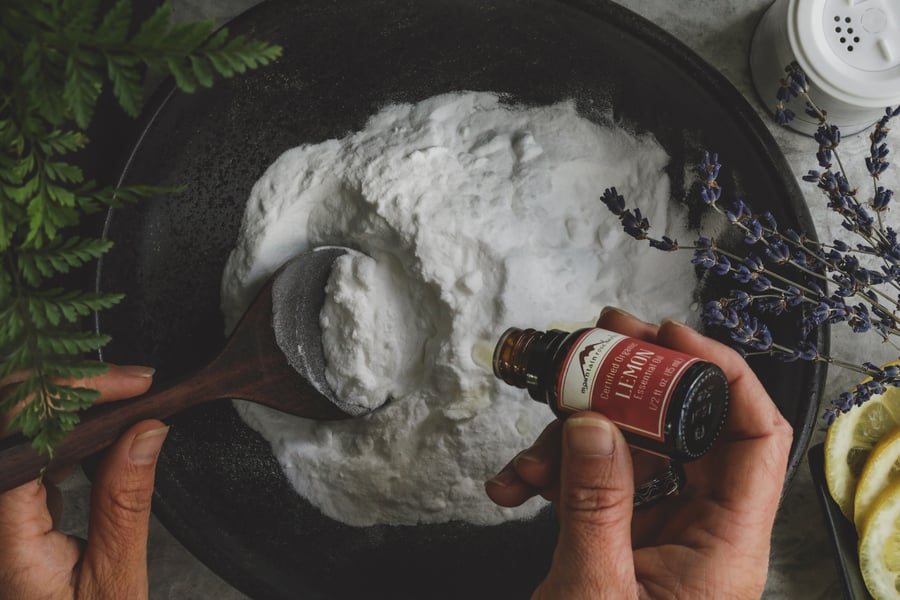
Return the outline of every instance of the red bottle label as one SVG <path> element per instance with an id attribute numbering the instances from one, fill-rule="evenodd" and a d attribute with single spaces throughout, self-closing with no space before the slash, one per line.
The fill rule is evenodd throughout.
<path id="1" fill-rule="evenodd" d="M 659 441 L 663 440 L 666 415 L 675 388 L 685 370 L 700 359 L 602 329 L 590 329 L 583 334 L 570 349 L 560 373 L 558 384 L 558 407 L 565 411 L 593 410 L 604 414 L 621 428 Z"/>

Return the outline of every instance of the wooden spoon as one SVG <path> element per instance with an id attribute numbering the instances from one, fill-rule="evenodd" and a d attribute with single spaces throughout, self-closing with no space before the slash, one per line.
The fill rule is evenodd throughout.
<path id="1" fill-rule="evenodd" d="M 111 445 L 132 425 L 144 419 L 165 419 L 190 407 L 216 399 L 242 399 L 268 406 L 287 413 L 313 419 L 333 420 L 366 414 L 371 408 L 345 403 L 336 398 L 324 377 L 325 365 L 318 316 L 324 301 L 324 289 L 335 259 L 348 251 L 344 248 L 330 247 L 306 252 L 289 261 L 265 285 L 244 315 L 218 356 L 200 370 L 163 389 L 128 400 L 95 406 L 84 412 L 80 422 L 54 449 L 53 466 L 74 463 Z M 0 493 L 36 478 L 50 462 L 48 456 L 38 454 L 22 435 L 4 441 L 0 447 Z"/>

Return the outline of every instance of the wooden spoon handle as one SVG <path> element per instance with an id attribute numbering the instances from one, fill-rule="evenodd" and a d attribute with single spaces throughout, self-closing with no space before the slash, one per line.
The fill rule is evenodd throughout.
<path id="1" fill-rule="evenodd" d="M 132 399 L 94 406 L 83 413 L 80 422 L 54 448 L 53 467 L 75 463 L 113 444 L 129 427 L 144 419 L 165 419 L 187 408 L 216 398 L 207 385 L 208 378 L 194 377 L 157 392 L 152 392 Z M 51 464 L 49 457 L 34 450 L 29 440 L 18 435 L 0 442 L 0 493 L 14 488 L 38 477 L 43 468 Z"/>

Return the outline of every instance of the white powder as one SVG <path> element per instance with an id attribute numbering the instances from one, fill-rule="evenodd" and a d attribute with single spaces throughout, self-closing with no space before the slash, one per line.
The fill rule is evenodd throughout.
<path id="1" fill-rule="evenodd" d="M 223 307 L 230 330 L 263 282 L 282 262 L 312 246 L 338 244 L 360 249 L 336 262 L 321 317 L 329 383 L 341 398 L 383 406 L 366 417 L 336 423 L 312 422 L 239 401 L 241 416 L 271 442 L 273 450 L 296 489 L 326 515 L 352 525 L 407 524 L 461 520 L 484 525 L 533 515 L 544 503 L 537 498 L 517 509 L 498 508 L 485 496 L 482 483 L 531 442 L 554 416 L 524 392 L 504 385 L 472 360 L 477 340 L 496 340 L 508 326 L 543 328 L 554 324 L 593 321 L 602 305 L 613 304 L 649 319 L 690 317 L 694 276 L 689 260 L 664 256 L 626 237 L 598 197 L 612 184 L 651 219 L 655 231 L 686 241 L 694 237 L 681 229 L 684 218 L 669 200 L 669 182 L 663 170 L 669 158 L 651 136 L 634 136 L 620 128 L 599 125 L 580 116 L 571 101 L 540 108 L 509 106 L 491 93 L 458 93 L 435 97 L 419 103 L 389 106 L 371 118 L 363 130 L 339 139 L 285 151 L 255 185 L 247 206 L 240 237 L 223 277 Z"/>

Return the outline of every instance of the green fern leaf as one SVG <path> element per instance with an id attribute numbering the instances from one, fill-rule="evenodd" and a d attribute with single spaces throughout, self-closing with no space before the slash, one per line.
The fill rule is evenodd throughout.
<path id="1" fill-rule="evenodd" d="M 89 54 L 80 50 L 74 50 L 68 57 L 65 70 L 65 83 L 63 96 L 71 110 L 76 123 L 81 129 L 86 129 L 93 114 L 93 110 L 102 88 L 102 79 L 92 66 L 92 61 Z"/>
<path id="2" fill-rule="evenodd" d="M 8 412 L 23 402 L 37 390 L 38 379 L 31 377 L 20 383 L 9 392 L 0 398 L 0 411 Z M 15 428 L 13 424 L 10 424 L 10 430 Z"/>
<path id="3" fill-rule="evenodd" d="M 118 188 L 107 187 L 99 188 L 85 188 L 79 191 L 79 196 L 110 207 L 119 208 L 125 205 L 137 203 L 138 201 L 165 194 L 180 192 L 184 186 L 174 187 L 152 186 L 133 185 L 131 186 L 122 186 Z"/>
<path id="4" fill-rule="evenodd" d="M 99 0 L 63 0 L 60 8 L 61 20 L 66 30 L 75 34 L 79 34 L 92 29 L 99 6 Z"/>
<path id="5" fill-rule="evenodd" d="M 214 33 L 205 41 L 200 49 L 201 52 L 208 53 L 219 49 L 227 43 L 229 31 L 228 31 L 227 27 L 222 27 Z"/>
<path id="6" fill-rule="evenodd" d="M 141 73 L 139 67 L 139 60 L 135 57 L 127 55 L 120 55 L 108 54 L 107 59 L 107 70 L 109 78 L 113 85 L 113 92 L 120 105 L 127 114 L 136 118 L 140 113 L 143 103 L 143 86 Z"/>
<path id="7" fill-rule="evenodd" d="M 99 398 L 99 394 L 96 390 L 80 386 L 74 386 L 66 384 L 49 383 L 46 387 L 47 391 L 55 401 L 55 408 L 68 412 L 74 412 L 88 408 Z"/>
<path id="8" fill-rule="evenodd" d="M 75 324 L 83 317 L 88 316 L 94 312 L 108 309 L 122 300 L 123 294 L 110 294 L 87 292 L 65 292 L 61 290 L 52 290 L 27 297 L 28 309 L 34 323 L 41 327 L 47 324 L 57 326 L 63 321 Z"/>
<path id="9" fill-rule="evenodd" d="M 38 286 L 43 279 L 51 277 L 59 273 L 66 273 L 102 256 L 113 246 L 111 241 L 92 238 L 81 238 L 76 236 L 63 240 L 54 240 L 39 249 L 26 248 L 17 255 L 17 262 L 20 274 L 31 286 Z"/>
<path id="10" fill-rule="evenodd" d="M 16 226 L 21 220 L 21 208 L 10 202 L 6 202 L 0 201 L 0 252 L 6 252 L 10 246 L 17 227 Z"/>
<path id="11" fill-rule="evenodd" d="M 47 157 L 78 151 L 85 147 L 87 143 L 87 138 L 83 133 L 73 130 L 63 130 L 57 129 L 52 131 L 44 138 L 39 140 L 38 143 L 41 150 Z"/>
<path id="12" fill-rule="evenodd" d="M 45 367 L 44 372 L 47 377 L 72 380 L 93 378 L 108 372 L 109 368 L 107 364 L 91 360 L 81 360 L 68 363 L 57 363 L 49 364 Z"/>
<path id="13" fill-rule="evenodd" d="M 167 59 L 165 62 L 166 67 L 173 77 L 178 88 L 188 93 L 193 93 L 197 87 L 197 81 L 192 72 L 178 59 Z"/>
<path id="14" fill-rule="evenodd" d="M 0 312 L 0 316 L 3 320 L 4 326 L 0 331 L 0 349 L 7 349 L 17 344 L 25 330 L 25 323 L 14 305 L 10 304 Z"/>
<path id="15" fill-rule="evenodd" d="M 26 436 L 32 438 L 32 445 L 39 451 L 52 453 L 52 447 L 60 441 L 64 435 L 70 431 L 78 421 L 78 411 L 89 407 L 99 395 L 96 391 L 84 388 L 75 388 L 45 382 L 43 386 L 37 386 L 33 391 L 36 397 L 25 405 L 12 421 L 11 428 L 19 427 Z"/>
<path id="16" fill-rule="evenodd" d="M 15 186 L 20 186 L 24 184 L 27 177 L 32 174 L 35 166 L 34 155 L 30 153 L 17 160 L 11 161 L 0 175 L 0 179 L 9 184 Z"/>
<path id="17" fill-rule="evenodd" d="M 214 73 L 207 61 L 198 56 L 193 55 L 190 57 L 191 67 L 195 77 L 199 84 L 207 88 L 212 87 L 214 80 Z"/>
<path id="18" fill-rule="evenodd" d="M 26 244 L 38 246 L 42 244 L 44 233 L 47 237 L 52 238 L 55 231 L 50 223 L 46 222 L 46 203 L 43 195 L 40 194 L 33 197 L 29 203 L 27 209 L 29 230 L 25 242 Z"/>
<path id="19" fill-rule="evenodd" d="M 214 21 L 210 19 L 203 21 L 173 24 L 168 31 L 164 43 L 166 47 L 172 50 L 176 50 L 183 55 L 187 55 L 193 51 L 205 41 L 213 30 L 215 25 Z"/>
<path id="20" fill-rule="evenodd" d="M 20 73 L 20 85 L 31 85 L 40 84 L 44 79 L 43 75 L 44 61 L 43 46 L 36 37 L 27 42 L 22 51 L 22 62 L 24 67 Z"/>
<path id="21" fill-rule="evenodd" d="M 98 392 L 64 384 L 103 373 L 105 366 L 82 358 L 107 342 L 108 336 L 77 330 L 84 319 L 117 303 L 122 295 L 45 288 L 49 279 L 85 266 L 109 250 L 109 241 L 70 237 L 66 229 L 77 224 L 81 216 L 108 206 L 118 207 L 148 197 L 176 192 L 180 188 L 129 186 L 116 189 L 85 180 L 77 159 L 65 158 L 83 149 L 88 142 L 82 131 L 90 123 L 101 89 L 109 80 L 115 98 L 128 114 L 137 115 L 143 101 L 142 66 L 167 68 L 181 89 L 189 91 L 213 85 L 216 75 L 232 76 L 276 59 L 282 49 L 241 37 L 231 38 L 225 29 L 214 33 L 212 21 L 170 25 L 171 9 L 164 4 L 129 37 L 132 17 L 132 0 L 14 0 L 0 8 L 0 81 L 11 84 L 0 89 L 0 251 L 6 259 L 0 266 L 0 380 L 16 371 L 27 371 L 32 375 L 0 400 L 0 411 L 29 398 L 15 421 L 39 451 L 52 453 L 52 447 L 78 420 L 78 411 L 94 402 Z M 111 6 L 100 13 L 100 4 Z"/>
<path id="22" fill-rule="evenodd" d="M 248 69 L 255 68 L 260 65 L 268 64 L 280 57 L 282 50 L 280 46 L 272 45 L 255 40 L 251 40 L 239 35 L 223 43 L 224 38 L 217 35 L 210 39 L 200 50 L 223 77 L 230 77 L 237 73 L 243 73 Z"/>
<path id="23" fill-rule="evenodd" d="M 31 366 L 31 352 L 25 344 L 9 346 L 9 349 L 4 349 L 6 353 L 4 361 L 0 362 L 0 379 L 4 379 L 13 373 L 17 371 L 23 370 Z"/>
<path id="24" fill-rule="evenodd" d="M 4 195 L 20 206 L 26 206 L 31 200 L 38 192 L 40 185 L 40 179 L 38 175 L 27 180 L 23 184 L 16 186 L 3 186 Z"/>
<path id="25" fill-rule="evenodd" d="M 146 20 L 142 24 L 133 38 L 130 40 L 129 45 L 145 51 L 160 48 L 168 30 L 172 11 L 168 4 L 163 4 Z"/>
<path id="26" fill-rule="evenodd" d="M 118 0 L 114 6 L 106 13 L 100 25 L 94 32 L 94 39 L 100 46 L 115 46 L 122 45 L 125 41 L 129 28 L 132 16 L 132 8 L 130 0 Z"/>
<path id="27" fill-rule="evenodd" d="M 73 207 L 76 205 L 74 192 L 67 188 L 61 186 L 48 183 L 46 187 L 47 196 L 54 202 L 62 207 Z M 63 224 L 71 224 L 67 221 L 64 221 Z M 51 221 L 55 221 L 51 215 Z"/>
<path id="28" fill-rule="evenodd" d="M 206 56 L 217 72 L 225 78 L 229 78 L 233 76 L 235 72 L 230 61 L 224 58 L 222 55 L 217 52 L 209 52 Z"/>
<path id="29" fill-rule="evenodd" d="M 36 347 L 39 352 L 54 355 L 77 355 L 97 350 L 108 343 L 110 339 L 108 335 L 84 331 L 68 331 L 52 332 L 44 329 L 36 340 Z"/>
<path id="30" fill-rule="evenodd" d="M 81 183 L 83 180 L 83 174 L 80 168 L 72 164 L 58 161 L 46 161 L 43 166 L 46 173 L 51 180 L 67 183 Z M 72 199 L 70 205 L 74 205 L 74 194 L 69 192 Z"/>

